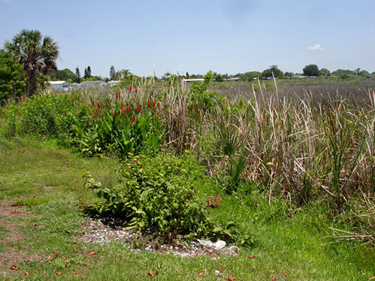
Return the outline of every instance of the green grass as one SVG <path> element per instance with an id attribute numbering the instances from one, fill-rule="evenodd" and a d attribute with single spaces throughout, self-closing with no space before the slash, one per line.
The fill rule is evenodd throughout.
<path id="1" fill-rule="evenodd" d="M 139 252 L 130 251 L 124 244 L 116 243 L 101 246 L 96 244 L 74 243 L 82 233 L 84 218 L 74 201 L 81 199 L 87 202 L 93 198 L 93 194 L 83 188 L 81 177 L 82 172 L 90 171 L 98 181 L 108 185 L 114 182 L 114 170 L 118 164 L 115 160 L 94 158 L 86 159 L 62 149 L 58 149 L 52 141 L 27 137 L 8 140 L 0 139 L 0 200 L 7 200 L 20 204 L 22 212 L 30 212 L 25 216 L 10 220 L 20 226 L 24 240 L 14 241 L 13 246 L 19 251 L 28 251 L 29 256 L 36 256 L 40 258 L 28 262 L 21 260 L 17 264 L 18 270 L 9 273 L 5 280 L 23 279 L 38 280 L 147 280 L 152 278 L 146 273 L 152 268 L 156 280 L 224 280 L 229 277 L 238 280 L 270 280 L 274 277 L 278 280 L 357 280 L 367 280 L 375 275 L 374 249 L 355 242 L 343 242 L 325 246 L 319 245 L 332 240 L 322 240 L 321 238 L 330 234 L 329 226 L 346 230 L 350 229 L 350 225 L 346 224 L 344 219 L 333 219 L 323 202 L 308 205 L 298 209 L 294 208 L 286 201 L 276 200 L 269 205 L 262 194 L 255 193 L 250 196 L 239 194 L 225 195 L 218 185 L 204 178 L 197 179 L 197 197 L 204 199 L 211 195 L 223 197 L 219 208 L 212 211 L 210 215 L 221 222 L 235 221 L 243 233 L 249 235 L 253 241 L 253 246 L 242 247 L 239 256 L 221 256 L 219 260 L 204 256 L 189 258 L 183 258 L 161 253 L 143 251 Z M 0 239 L 10 234 L 6 228 L 0 227 Z M 224 273 L 217 277 L 214 271 L 222 267 Z M 0 252 L 6 251 L 5 246 L 0 242 Z M 51 261 L 47 258 L 56 252 L 56 258 Z M 29 272 L 29 277 L 24 276 L 25 272 Z M 204 271 L 202 277 L 197 275 Z M 98 253 L 90 256 L 93 251 Z"/>

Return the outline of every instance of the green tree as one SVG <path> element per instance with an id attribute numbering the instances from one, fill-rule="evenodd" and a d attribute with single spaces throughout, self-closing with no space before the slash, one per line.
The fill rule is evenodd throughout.
<path id="1" fill-rule="evenodd" d="M 85 78 L 90 78 L 91 76 L 91 67 L 89 66 L 85 69 L 84 74 L 84 78 L 87 79 Z"/>
<path id="2" fill-rule="evenodd" d="M 116 72 L 114 66 L 111 66 L 110 71 L 110 80 L 113 80 L 115 78 L 116 74 Z"/>
<path id="3" fill-rule="evenodd" d="M 223 77 L 219 74 L 217 74 L 214 79 L 218 82 L 223 82 Z"/>
<path id="4" fill-rule="evenodd" d="M 24 76 L 24 69 L 22 65 L 18 63 L 15 63 L 13 58 L 11 54 L 0 48 L 0 102 L 7 99 L 13 95 L 13 99 L 15 99 L 21 95 L 24 91 L 25 87 Z"/>
<path id="5" fill-rule="evenodd" d="M 74 80 L 78 83 L 80 83 L 81 79 L 81 76 L 80 71 L 78 66 L 77 65 L 75 76 L 76 76 L 76 80 Z"/>
<path id="6" fill-rule="evenodd" d="M 325 68 L 323 68 L 319 70 L 319 75 L 324 76 L 330 76 L 331 74 L 329 70 Z"/>
<path id="7" fill-rule="evenodd" d="M 305 68 L 303 68 L 303 74 L 306 76 L 318 76 L 319 74 L 319 70 L 318 66 L 314 64 L 310 64 L 310 65 L 305 66 Z"/>
<path id="8" fill-rule="evenodd" d="M 262 73 L 262 77 L 266 78 L 271 77 L 277 77 L 281 78 L 283 76 L 283 72 L 279 69 L 277 65 L 273 65 L 269 67 L 269 69 L 264 70 Z"/>
<path id="9" fill-rule="evenodd" d="M 128 77 L 128 76 L 132 75 L 132 74 L 129 69 L 123 69 L 119 71 L 116 74 L 115 78 L 118 80 L 123 79 L 127 79 Z"/>
<path id="10" fill-rule="evenodd" d="M 290 79 L 294 76 L 292 72 L 285 72 L 284 74 L 285 78 L 286 78 Z"/>
<path id="11" fill-rule="evenodd" d="M 57 43 L 50 37 L 46 35 L 43 39 L 41 32 L 37 30 L 28 30 L 24 29 L 11 40 L 5 42 L 5 49 L 12 54 L 16 63 L 20 63 L 23 66 L 27 76 L 27 97 L 31 97 L 37 88 L 38 78 L 39 74 L 46 75 L 53 70 L 57 70 L 56 61 L 59 54 L 59 49 Z"/>
<path id="12" fill-rule="evenodd" d="M 62 70 L 59 70 L 53 71 L 49 74 L 49 78 L 52 80 L 59 81 L 66 81 L 70 83 L 71 83 L 76 80 L 76 75 L 70 70 L 66 68 Z"/>

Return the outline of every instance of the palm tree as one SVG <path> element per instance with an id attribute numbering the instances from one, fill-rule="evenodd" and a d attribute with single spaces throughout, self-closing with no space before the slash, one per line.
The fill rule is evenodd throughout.
<path id="1" fill-rule="evenodd" d="M 13 55 L 16 61 L 23 65 L 27 75 L 27 97 L 31 97 L 35 92 L 37 85 L 37 79 L 39 73 L 46 75 L 53 70 L 57 70 L 56 59 L 58 58 L 59 52 L 57 44 L 50 36 L 46 36 L 42 39 L 41 31 L 35 30 L 29 30 L 24 29 L 20 33 L 13 37 L 12 41 L 5 41 L 5 49 Z"/>

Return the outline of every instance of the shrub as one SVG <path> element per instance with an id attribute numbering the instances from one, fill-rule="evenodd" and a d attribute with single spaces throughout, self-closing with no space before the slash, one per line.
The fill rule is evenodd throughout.
<path id="1" fill-rule="evenodd" d="M 167 240 L 182 236 L 190 239 L 202 237 L 224 237 L 231 240 L 233 230 L 228 229 L 234 225 L 230 223 L 226 228 L 218 226 L 211 220 L 205 216 L 204 210 L 210 207 L 206 202 L 199 202 L 195 194 L 195 189 L 189 180 L 191 172 L 189 166 L 177 158 L 171 157 L 144 158 L 143 156 L 136 156 L 125 161 L 124 165 L 118 170 L 118 184 L 111 189 L 103 187 L 93 179 L 90 173 L 85 174 L 85 186 L 94 190 L 100 199 L 91 205 L 82 204 L 84 212 L 98 217 L 107 216 L 119 217 L 128 220 L 128 229 L 148 231 Z"/>
<path id="2" fill-rule="evenodd" d="M 74 132 L 74 125 L 87 117 L 89 111 L 89 107 L 79 101 L 77 97 L 73 95 L 57 95 L 50 94 L 46 95 L 34 96 L 31 98 L 27 99 L 23 102 L 18 104 L 14 103 L 5 109 L 4 113 L 6 117 L 9 117 L 7 126 L 9 131 L 13 131 L 13 135 L 17 133 L 20 134 L 33 134 L 47 136 L 51 136 L 72 135 Z"/>

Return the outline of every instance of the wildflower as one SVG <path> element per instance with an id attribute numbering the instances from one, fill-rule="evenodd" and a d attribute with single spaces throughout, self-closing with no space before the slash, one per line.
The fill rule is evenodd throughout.
<path id="1" fill-rule="evenodd" d="M 216 210 L 217 209 L 219 208 L 219 204 L 215 204 L 214 206 Z"/>
<path id="2" fill-rule="evenodd" d="M 112 102 L 112 99 L 110 99 L 110 102 Z"/>
<path id="3" fill-rule="evenodd" d="M 122 110 L 122 114 L 124 115 L 126 111 L 124 110 Z"/>
<path id="4" fill-rule="evenodd" d="M 133 121 L 135 119 L 132 117 L 129 118 Z"/>
<path id="5" fill-rule="evenodd" d="M 138 91 L 138 89 L 136 87 L 135 90 L 136 94 Z"/>
<path id="6" fill-rule="evenodd" d="M 104 122 L 104 119 L 101 119 L 102 122 Z"/>
<path id="7" fill-rule="evenodd" d="M 206 201 L 210 207 L 212 205 L 209 200 L 206 200 Z"/>
<path id="8" fill-rule="evenodd" d="M 129 107 L 126 107 L 126 110 L 129 111 Z"/>
<path id="9" fill-rule="evenodd" d="M 116 110 L 114 113 L 114 118 L 116 118 L 117 112 Z"/>
<path id="10" fill-rule="evenodd" d="M 98 107 L 100 107 L 100 102 L 97 103 Z"/>
<path id="11" fill-rule="evenodd" d="M 153 108 L 156 104 L 156 103 L 155 100 L 152 104 Z"/>
<path id="12" fill-rule="evenodd" d="M 141 111 L 140 110 L 142 106 L 141 104 L 139 107 L 138 105 L 137 111 Z"/>
<path id="13" fill-rule="evenodd" d="M 116 93 L 116 99 L 120 98 L 119 97 L 119 93 L 117 91 Z"/>
<path id="14" fill-rule="evenodd" d="M 123 108 L 125 105 L 124 101 L 122 104 Z"/>
<path id="15" fill-rule="evenodd" d="M 147 103 L 149 107 L 150 105 L 150 101 L 148 99 Z"/>
<path id="16" fill-rule="evenodd" d="M 133 91 L 132 90 L 132 86 L 131 86 L 128 88 L 129 92 Z"/>

